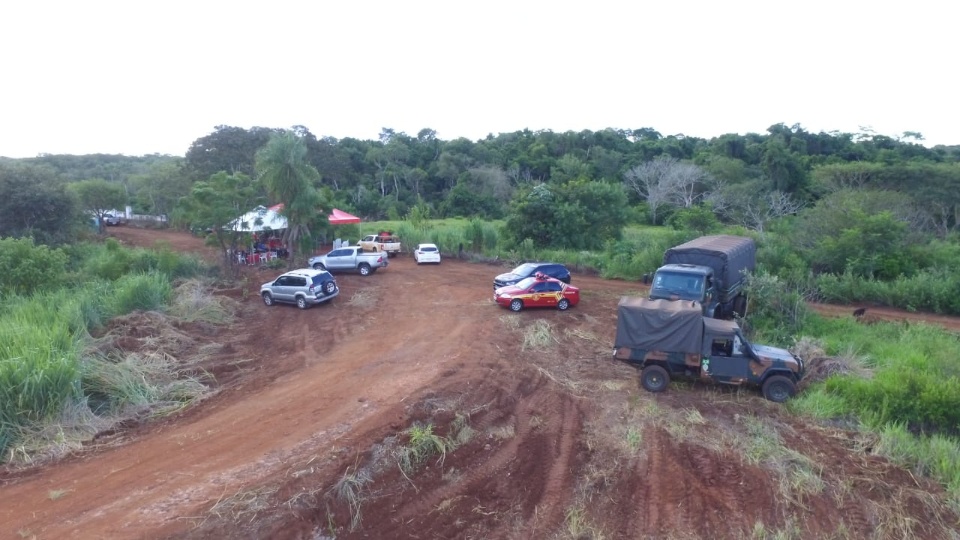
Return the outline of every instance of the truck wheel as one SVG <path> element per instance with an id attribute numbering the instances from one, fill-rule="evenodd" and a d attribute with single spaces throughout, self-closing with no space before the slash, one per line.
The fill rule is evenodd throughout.
<path id="1" fill-rule="evenodd" d="M 371 272 L 371 268 L 369 264 L 363 263 L 358 267 L 358 268 L 360 275 L 364 276 L 368 276 Z"/>
<path id="2" fill-rule="evenodd" d="M 566 299 L 561 299 L 558 303 L 558 309 L 562 311 L 563 311 L 567 310 L 570 306 L 569 301 Z"/>
<path id="3" fill-rule="evenodd" d="M 664 391 L 670 383 L 670 376 L 666 369 L 658 365 L 648 365 L 641 371 L 641 383 L 644 389 L 651 392 L 656 393 Z"/>
<path id="4" fill-rule="evenodd" d="M 510 304 L 510 309 L 515 312 L 518 312 L 522 310 L 523 306 L 523 302 L 519 299 L 513 299 Z"/>
<path id="5" fill-rule="evenodd" d="M 779 375 L 772 375 L 763 383 L 762 392 L 765 398 L 773 402 L 782 403 L 791 397 L 796 394 L 796 386 L 792 380 L 787 377 Z"/>
<path id="6" fill-rule="evenodd" d="M 313 265 L 313 269 L 318 270 L 326 270 L 322 263 L 316 263 Z"/>
<path id="7" fill-rule="evenodd" d="M 310 306 L 306 300 L 304 296 L 298 296 L 296 300 L 296 304 L 299 309 L 303 310 L 309 308 Z"/>
<path id="8" fill-rule="evenodd" d="M 275 303 L 273 302 L 272 295 L 268 292 L 264 292 L 263 294 L 262 292 L 262 297 L 263 301 L 266 306 L 271 306 Z"/>

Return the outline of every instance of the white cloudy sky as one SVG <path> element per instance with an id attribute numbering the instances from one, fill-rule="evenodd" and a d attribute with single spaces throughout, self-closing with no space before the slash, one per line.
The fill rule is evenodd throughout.
<path id="1" fill-rule="evenodd" d="M 319 1 L 228 2 L 208 0 L 62 1 L 5 1 L 0 9 L 0 157 L 30 157 L 42 153 L 184 154 L 194 140 L 212 132 L 216 125 L 279 127 L 306 126 L 317 136 L 376 138 L 384 126 L 413 135 L 423 128 L 433 128 L 443 140 L 527 129 L 569 130 L 652 127 L 662 133 L 710 138 L 725 133 L 764 132 L 772 123 L 800 124 L 807 130 L 857 132 L 864 125 L 885 136 L 919 130 L 929 144 L 960 144 L 958 93 L 958 4 L 941 0 L 885 1 L 604 1 Z"/>

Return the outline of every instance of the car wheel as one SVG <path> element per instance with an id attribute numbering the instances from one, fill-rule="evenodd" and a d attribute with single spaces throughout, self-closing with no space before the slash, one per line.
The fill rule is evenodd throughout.
<path id="1" fill-rule="evenodd" d="M 323 289 L 325 293 L 325 294 L 330 295 L 334 293 L 336 289 L 336 285 L 333 281 L 329 281 L 324 284 Z"/>
<path id="2" fill-rule="evenodd" d="M 772 375 L 763 384 L 762 391 L 765 398 L 773 402 L 782 403 L 786 401 L 796 393 L 796 386 L 793 381 L 787 377 L 779 375 Z"/>
<path id="3" fill-rule="evenodd" d="M 563 311 L 567 310 L 570 306 L 570 302 L 566 299 L 562 299 L 558 302 L 558 306 L 557 306 L 559 310 Z"/>
<path id="4" fill-rule="evenodd" d="M 263 292 L 265 293 L 262 293 L 262 298 L 265 305 L 270 306 L 274 305 L 274 301 L 273 301 L 271 293 L 267 292 Z"/>
<path id="5" fill-rule="evenodd" d="M 368 276 L 371 272 L 371 268 L 369 264 L 363 263 L 358 268 L 360 275 L 364 276 Z"/>
<path id="6" fill-rule="evenodd" d="M 641 384 L 645 390 L 656 393 L 664 391 L 667 387 L 670 381 L 669 373 L 662 366 L 656 365 L 648 365 L 641 371 Z"/>
<path id="7" fill-rule="evenodd" d="M 510 305 L 510 309 L 515 312 L 518 312 L 522 310 L 523 306 L 523 302 L 519 299 L 515 299 L 511 301 Z"/>
<path id="8" fill-rule="evenodd" d="M 303 296 L 297 296 L 296 303 L 297 307 L 300 309 L 306 309 L 310 307 L 310 304 L 305 300 L 307 299 Z"/>
<path id="9" fill-rule="evenodd" d="M 313 269 L 318 270 L 326 270 L 323 264 L 319 263 L 315 263 L 313 266 Z"/>

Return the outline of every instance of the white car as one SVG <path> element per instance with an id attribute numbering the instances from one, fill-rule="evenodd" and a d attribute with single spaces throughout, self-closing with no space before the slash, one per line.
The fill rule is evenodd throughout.
<path id="1" fill-rule="evenodd" d="M 441 264 L 441 255 L 439 250 L 435 244 L 429 243 L 423 243 L 418 245 L 414 253 L 414 258 L 418 265 L 424 263 L 432 263 Z"/>

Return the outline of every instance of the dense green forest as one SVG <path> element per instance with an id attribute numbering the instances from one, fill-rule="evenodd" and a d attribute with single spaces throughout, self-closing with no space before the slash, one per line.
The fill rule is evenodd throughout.
<path id="1" fill-rule="evenodd" d="M 810 133 L 798 125 L 775 124 L 763 134 L 726 134 L 710 139 L 661 134 L 652 128 L 555 133 L 551 131 L 501 133 L 478 141 L 437 139 L 435 131 L 425 128 L 414 136 L 384 128 L 377 140 L 318 138 L 302 126 L 284 129 L 221 126 L 194 141 L 184 156 L 46 155 L 0 163 L 0 235 L 16 237 L 31 236 L 39 243 L 69 243 L 84 216 L 127 203 L 139 214 L 167 214 L 175 226 L 219 230 L 228 220 L 258 204 L 285 203 L 294 241 L 309 245 L 309 238 L 324 233 L 326 212 L 334 206 L 371 220 L 416 220 L 458 217 L 499 224 L 495 240 L 479 242 L 485 251 L 530 253 L 530 248 L 578 251 L 607 251 L 616 256 L 643 248 L 623 237 L 625 225 L 661 225 L 690 235 L 729 230 L 754 235 L 761 244 L 761 268 L 826 300 L 860 300 L 960 314 L 957 288 L 960 251 L 957 232 L 960 221 L 960 146 L 923 147 L 921 134 L 908 132 L 896 137 L 872 133 Z"/>

